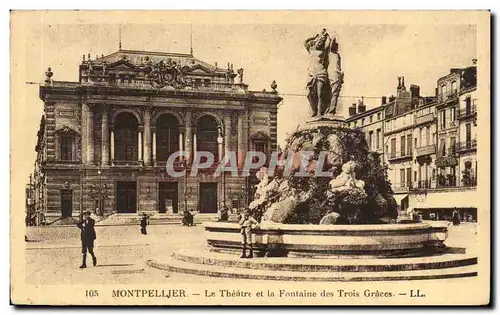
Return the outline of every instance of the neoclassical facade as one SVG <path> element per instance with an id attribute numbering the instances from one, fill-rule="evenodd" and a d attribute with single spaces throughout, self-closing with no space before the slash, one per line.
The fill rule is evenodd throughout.
<path id="1" fill-rule="evenodd" d="M 213 172 L 222 156 L 231 151 L 236 152 L 239 168 L 243 166 L 246 151 L 260 151 L 268 155 L 276 149 L 277 106 L 281 99 L 275 90 L 258 92 L 250 91 L 243 81 L 243 69 L 234 70 L 232 65 L 222 68 L 198 60 L 191 54 L 178 54 L 123 50 L 93 59 L 84 56 L 79 68 L 79 82 L 54 81 L 52 71 L 47 71 L 45 85 L 40 86 L 40 97 L 44 102 L 45 113 L 39 136 L 37 164 L 41 166 L 44 181 L 41 195 L 45 196 L 40 207 L 48 221 L 77 216 L 83 210 L 95 210 L 97 214 L 146 212 L 153 213 L 177 213 L 186 209 L 215 214 L 224 203 L 231 208 L 245 207 L 251 194 L 252 178 L 232 175 L 228 172 L 216 177 Z M 213 154 L 215 162 L 210 168 L 199 171 L 197 176 L 171 177 L 166 170 L 167 159 L 176 151 L 185 151 L 185 157 L 179 157 L 171 164 L 176 171 L 190 171 L 196 152 L 207 151 Z"/>

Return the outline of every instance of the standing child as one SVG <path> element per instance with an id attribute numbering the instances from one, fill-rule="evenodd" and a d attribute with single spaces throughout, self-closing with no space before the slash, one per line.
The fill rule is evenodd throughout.
<path id="1" fill-rule="evenodd" d="M 239 224 L 241 228 L 242 240 L 243 249 L 241 258 L 253 258 L 252 237 L 252 229 L 258 226 L 258 221 L 253 218 L 250 214 L 249 209 L 245 209 L 241 218 Z M 248 256 L 246 256 L 246 248 L 248 244 L 250 251 Z"/>

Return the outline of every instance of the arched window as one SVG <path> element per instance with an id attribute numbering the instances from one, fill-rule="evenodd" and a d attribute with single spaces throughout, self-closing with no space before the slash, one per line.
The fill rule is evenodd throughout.
<path id="1" fill-rule="evenodd" d="M 214 161 L 218 161 L 218 145 L 217 141 L 218 135 L 218 124 L 216 120 L 213 116 L 209 115 L 204 115 L 198 119 L 196 136 L 197 138 L 197 151 L 208 151 L 214 155 Z"/>
<path id="2" fill-rule="evenodd" d="M 79 158 L 77 150 L 79 137 L 78 133 L 66 126 L 56 131 L 57 151 L 57 160 L 65 162 L 77 161 Z"/>
<path id="3" fill-rule="evenodd" d="M 114 128 L 115 138 L 115 161 L 138 161 L 138 122 L 136 117 L 132 114 L 127 112 L 123 112 L 118 115 L 115 120 Z"/>
<path id="4" fill-rule="evenodd" d="M 156 156 L 158 161 L 167 161 L 171 154 L 175 152 L 179 151 L 179 123 L 176 117 L 170 114 L 162 114 L 158 119 L 156 125 L 157 134 L 156 137 Z"/>

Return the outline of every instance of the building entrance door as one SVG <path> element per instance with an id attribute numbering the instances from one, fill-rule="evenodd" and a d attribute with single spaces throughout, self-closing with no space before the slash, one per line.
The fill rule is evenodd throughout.
<path id="1" fill-rule="evenodd" d="M 135 213 L 137 205 L 137 192 L 136 187 L 137 185 L 135 181 L 131 182 L 117 182 L 116 191 L 117 200 L 116 204 L 118 213 Z"/>
<path id="2" fill-rule="evenodd" d="M 72 190 L 61 190 L 61 214 L 62 218 L 71 217 L 72 215 L 72 204 L 73 194 Z"/>
<path id="3" fill-rule="evenodd" d="M 158 201 L 159 209 L 159 213 L 178 213 L 178 182 L 159 182 L 159 203 Z"/>
<path id="4" fill-rule="evenodd" d="M 217 213 L 217 183 L 200 183 L 199 207 L 200 213 Z"/>

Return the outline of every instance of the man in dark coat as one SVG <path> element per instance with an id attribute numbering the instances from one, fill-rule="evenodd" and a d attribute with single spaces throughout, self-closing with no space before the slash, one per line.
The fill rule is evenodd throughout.
<path id="1" fill-rule="evenodd" d="M 149 217 L 145 214 L 147 213 L 142 213 L 142 216 L 140 221 L 141 231 L 142 234 L 145 235 L 147 234 L 147 232 L 146 228 L 148 224 L 148 219 Z"/>
<path id="2" fill-rule="evenodd" d="M 83 255 L 82 259 L 82 264 L 79 268 L 86 268 L 86 256 L 88 251 L 92 257 L 93 266 L 97 266 L 97 260 L 93 250 L 94 246 L 94 241 L 96 238 L 96 233 L 94 228 L 95 224 L 95 220 L 90 217 L 90 211 L 85 211 L 85 218 L 81 221 L 77 223 L 77 227 L 81 230 L 82 254 Z"/>

